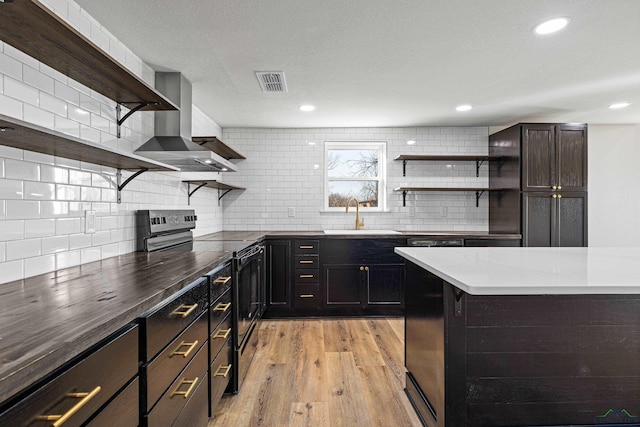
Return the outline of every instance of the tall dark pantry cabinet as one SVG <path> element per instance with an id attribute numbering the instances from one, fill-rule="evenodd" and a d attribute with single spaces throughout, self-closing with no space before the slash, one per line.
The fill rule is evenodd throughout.
<path id="1" fill-rule="evenodd" d="M 521 123 L 491 135 L 489 139 L 489 155 L 500 156 L 501 160 L 491 163 L 489 171 L 489 186 L 507 189 L 500 192 L 491 192 L 489 202 L 489 231 L 499 233 L 522 233 L 523 246 L 547 246 L 576 247 L 587 246 L 587 124 L 553 124 Z"/>

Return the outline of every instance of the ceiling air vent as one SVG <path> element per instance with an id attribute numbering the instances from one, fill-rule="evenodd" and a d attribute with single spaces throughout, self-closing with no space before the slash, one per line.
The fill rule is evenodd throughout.
<path id="1" fill-rule="evenodd" d="M 280 71 L 272 71 L 268 72 L 255 72 L 259 82 L 261 88 L 263 92 L 270 93 L 283 92 L 287 92 L 287 89 L 285 80 L 284 73 Z"/>

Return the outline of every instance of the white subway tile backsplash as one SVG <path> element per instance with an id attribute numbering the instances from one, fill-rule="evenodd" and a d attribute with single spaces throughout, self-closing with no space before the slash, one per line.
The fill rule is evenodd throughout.
<path id="1" fill-rule="evenodd" d="M 40 170 L 40 178 L 42 182 L 59 183 L 64 184 L 68 183 L 69 170 L 64 168 L 53 166 L 45 165 L 41 165 Z"/>
<path id="2" fill-rule="evenodd" d="M 25 103 L 37 106 L 39 102 L 39 90 L 20 81 L 6 76 L 4 78 L 4 93 L 5 95 Z"/>
<path id="3" fill-rule="evenodd" d="M 70 249 L 76 249 L 87 248 L 91 246 L 91 234 L 74 234 L 69 236 Z"/>
<path id="4" fill-rule="evenodd" d="M 37 220 L 28 220 L 24 221 L 24 238 L 32 238 L 52 236 L 56 234 L 55 219 L 39 219 Z"/>
<path id="5" fill-rule="evenodd" d="M 0 241 L 10 241 L 24 239 L 25 235 L 24 230 L 24 220 L 10 220 L 8 221 L 0 221 Z"/>
<path id="6" fill-rule="evenodd" d="M 18 80 L 22 80 L 23 64 L 19 61 L 4 53 L 0 53 L 0 73 Z"/>
<path id="7" fill-rule="evenodd" d="M 35 219 L 40 218 L 40 203 L 46 203 L 44 202 L 35 201 L 17 200 L 6 200 L 6 218 L 11 220 L 18 219 Z"/>
<path id="8" fill-rule="evenodd" d="M 59 116 L 66 117 L 67 115 L 67 109 L 68 103 L 65 101 L 43 92 L 41 92 L 40 95 L 39 106 L 43 109 Z M 51 126 L 52 129 L 54 126 Z"/>
<path id="9" fill-rule="evenodd" d="M 81 250 L 81 263 L 83 264 L 100 260 L 102 257 L 102 252 L 100 247 L 90 247 Z"/>
<path id="10" fill-rule="evenodd" d="M 0 182 L 0 199 L 23 199 L 24 195 L 23 188 L 23 181 L 19 180 L 1 179 Z"/>
<path id="11" fill-rule="evenodd" d="M 79 107 L 71 106 L 68 109 L 68 118 L 81 124 L 88 125 L 90 124 L 90 111 L 86 110 Z"/>
<path id="12" fill-rule="evenodd" d="M 56 269 L 62 269 L 70 267 L 79 265 L 81 262 L 81 254 L 80 250 L 73 250 L 71 251 L 63 252 L 55 254 L 56 264 Z"/>
<path id="13" fill-rule="evenodd" d="M 26 84 L 45 92 L 53 95 L 54 89 L 54 79 L 41 71 L 37 68 L 33 68 L 25 65 L 23 68 L 23 77 L 22 81 Z"/>
<path id="14" fill-rule="evenodd" d="M 40 203 L 41 211 L 41 218 L 50 218 L 69 217 L 69 202 L 59 201 L 44 201 Z"/>
<path id="15" fill-rule="evenodd" d="M 45 255 L 41 256 L 32 258 L 28 258 L 24 260 L 24 270 L 26 276 L 32 276 L 47 273 L 55 270 L 55 255 Z"/>
<path id="16" fill-rule="evenodd" d="M 23 259 L 18 261 L 6 262 L 0 263 L 0 277 L 3 283 L 10 282 L 16 280 L 22 279 L 24 276 L 24 268 L 23 270 L 24 263 Z"/>
<path id="17" fill-rule="evenodd" d="M 81 233 L 82 231 L 83 222 L 82 218 L 59 218 L 55 220 L 55 231 L 56 235 L 68 235 L 72 234 Z"/>
<path id="18" fill-rule="evenodd" d="M 46 110 L 30 105 L 24 103 L 23 112 L 23 116 L 25 121 L 38 125 L 44 128 L 50 129 L 54 127 L 54 115 Z"/>
<path id="19" fill-rule="evenodd" d="M 56 80 L 54 83 L 54 95 L 58 98 L 66 101 L 71 104 L 75 106 L 79 106 L 80 98 L 80 92 L 76 89 L 73 88 L 68 85 Z"/>
<path id="20" fill-rule="evenodd" d="M 2 263 L 6 261 L 6 246 L 4 242 L 0 242 L 0 263 Z"/>
<path id="21" fill-rule="evenodd" d="M 21 259 L 30 257 L 39 256 L 41 253 L 41 239 L 25 239 L 21 240 L 15 240 L 6 242 L 6 259 L 9 261 Z"/>
<path id="22" fill-rule="evenodd" d="M 56 195 L 55 186 L 54 184 L 44 183 L 40 182 L 24 181 L 24 199 L 33 200 L 54 200 Z"/>
<path id="23" fill-rule="evenodd" d="M 81 136 L 79 132 L 80 127 L 80 123 L 55 115 L 55 130 L 67 134 L 77 137 Z"/>
<path id="24" fill-rule="evenodd" d="M 40 179 L 40 165 L 35 163 L 14 160 L 12 159 L 5 159 L 5 174 L 6 178 L 13 179 L 32 180 L 36 181 Z"/>
<path id="25" fill-rule="evenodd" d="M 66 251 L 69 250 L 69 238 L 68 234 L 63 236 L 59 236 L 47 237 L 42 238 L 42 254 L 48 254 Z"/>
<path id="26" fill-rule="evenodd" d="M 19 119 L 23 121 L 23 111 L 22 109 L 23 103 L 11 97 L 3 95 L 0 95 L 0 114 Z"/>

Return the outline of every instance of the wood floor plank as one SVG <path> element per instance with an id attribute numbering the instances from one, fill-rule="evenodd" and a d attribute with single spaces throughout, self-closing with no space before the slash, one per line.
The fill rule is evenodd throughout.
<path id="1" fill-rule="evenodd" d="M 210 420 L 209 427 L 303 426 L 324 427 L 395 426 L 412 427 L 421 425 L 404 392 L 404 323 L 402 318 L 354 318 L 344 319 L 309 319 L 263 320 L 258 327 L 260 341 L 256 354 L 239 393 L 235 395 L 225 395 L 219 405 L 214 418 Z"/>
<path id="2" fill-rule="evenodd" d="M 369 411 L 360 380 L 360 375 L 352 352 L 327 352 L 326 356 L 327 362 L 327 370 L 329 374 L 328 386 L 330 390 L 329 407 L 329 412 L 332 425 L 337 427 L 370 426 L 371 422 L 369 416 Z"/>
<path id="3" fill-rule="evenodd" d="M 369 411 L 369 415 L 373 426 L 385 427 L 390 426 L 417 426 L 421 425 L 417 415 L 412 410 L 409 414 L 402 400 L 408 400 L 404 392 L 399 386 L 399 381 L 392 369 L 386 366 L 366 366 L 358 368 L 360 373 L 362 383 L 362 387 Z"/>
<path id="4" fill-rule="evenodd" d="M 378 366 L 386 364 L 371 333 L 366 319 L 323 319 L 324 323 L 325 345 L 326 352 L 352 352 L 357 366 Z"/>
<path id="5" fill-rule="evenodd" d="M 321 402 L 293 402 L 291 408 L 291 415 L 288 426 L 293 427 L 329 427 L 332 425 L 330 421 L 328 402 L 325 401 Z"/>

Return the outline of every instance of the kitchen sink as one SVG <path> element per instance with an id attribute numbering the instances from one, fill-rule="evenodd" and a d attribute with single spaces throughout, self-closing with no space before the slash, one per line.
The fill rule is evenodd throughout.
<path id="1" fill-rule="evenodd" d="M 377 230 L 365 229 L 357 230 L 351 229 L 353 230 L 323 230 L 324 234 L 331 235 L 350 235 L 361 234 L 366 235 L 364 234 L 381 235 L 387 235 L 400 234 L 400 232 L 392 230 Z"/>

